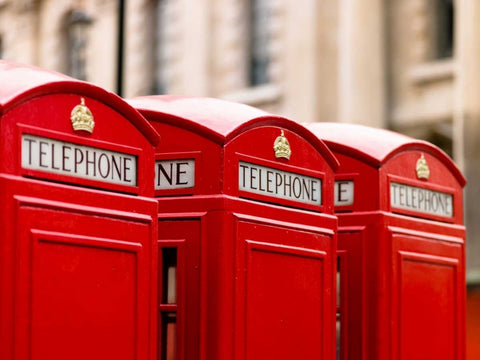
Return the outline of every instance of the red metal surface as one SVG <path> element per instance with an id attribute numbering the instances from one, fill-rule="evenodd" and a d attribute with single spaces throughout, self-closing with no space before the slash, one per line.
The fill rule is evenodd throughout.
<path id="1" fill-rule="evenodd" d="M 391 158 L 397 154 L 407 150 L 411 151 L 416 150 L 432 154 L 434 156 L 449 169 L 452 174 L 461 186 L 465 186 L 466 181 L 463 175 L 450 157 L 437 147 L 425 141 L 412 138 L 389 130 L 374 128 L 356 124 L 332 123 L 320 122 L 322 123 L 305 124 L 307 128 L 311 130 L 319 136 L 328 145 L 330 149 L 336 153 L 346 153 L 351 157 L 359 159 L 362 162 L 369 164 L 373 167 L 379 168 Z"/>
<path id="2" fill-rule="evenodd" d="M 341 318 L 340 359 L 465 359 L 465 230 L 463 226 L 463 206 L 462 189 L 466 181 L 452 161 L 441 151 L 433 145 L 384 130 L 374 129 L 354 125 L 318 123 L 306 125 L 334 151 L 340 163 L 336 176 L 337 181 L 353 181 L 354 187 L 353 203 L 346 205 L 338 204 L 335 209 L 339 220 L 338 249 L 340 260 Z M 439 197 L 438 193 L 447 194 L 451 202 L 451 211 L 443 212 L 420 206 L 419 193 L 427 191 Z M 416 163 L 423 154 L 431 172 L 428 179 L 417 178 Z"/>
<path id="3" fill-rule="evenodd" d="M 122 196 L 67 186 L 46 184 L 38 180 L 23 179 L 2 174 L 0 178 L 2 209 L 2 258 L 0 351 L 3 359 L 33 358 L 38 359 L 104 359 L 113 356 L 118 359 L 149 358 L 150 326 L 150 269 L 151 255 L 150 240 L 156 233 L 156 204 L 145 199 Z"/>
<path id="4" fill-rule="evenodd" d="M 156 277 L 153 273 L 156 251 L 158 202 L 146 196 L 153 195 L 153 147 L 158 141 L 158 135 L 140 114 L 115 95 L 95 86 L 39 69 L 1 61 L 0 66 L 0 204 L 0 227 L 2 235 L 0 246 L 0 359 L 8 360 L 32 358 L 42 360 L 67 359 L 152 359 L 152 337 L 155 333 L 150 316 L 157 309 L 151 289 L 156 288 Z M 70 120 L 72 109 L 81 104 L 83 98 L 94 117 L 95 125 L 93 132 L 75 131 Z"/>
<path id="5" fill-rule="evenodd" d="M 156 145 L 160 139 L 157 133 L 154 131 L 152 126 L 131 107 L 126 104 L 122 99 L 113 93 L 92 84 L 74 79 L 62 74 L 26 65 L 0 60 L 0 84 L 2 84 L 0 91 L 0 115 L 4 114 L 11 108 L 29 100 L 43 95 L 59 93 L 86 95 L 95 99 L 114 109 L 126 118 L 149 140 L 152 145 Z"/>
<path id="6" fill-rule="evenodd" d="M 480 337 L 480 290 L 478 287 L 474 287 L 467 292 L 467 328 L 467 360 L 475 360 L 480 358 L 480 344 L 478 340 Z"/>
<path id="7" fill-rule="evenodd" d="M 159 203 L 159 247 L 168 246 L 176 241 L 180 242 L 187 261 L 178 269 L 177 282 L 178 302 L 173 309 L 178 312 L 176 351 L 177 359 L 251 359 L 334 358 L 334 279 L 336 236 L 336 220 L 333 216 L 333 170 L 338 164 L 325 145 L 306 130 L 290 120 L 270 115 L 252 108 L 219 100 L 163 96 L 129 100 L 152 124 L 163 138 L 156 148 L 156 159 L 164 161 L 182 159 L 184 163 L 195 160 L 194 185 L 188 188 L 157 189 L 156 193 Z M 273 174 L 298 174 L 306 182 L 313 178 L 322 180 L 322 203 L 303 203 L 297 198 L 279 198 L 274 196 Z M 292 153 L 290 159 L 276 159 L 273 147 L 282 130 L 290 145 Z M 165 339 L 165 328 L 159 315 L 158 339 Z M 258 167 L 253 177 L 242 167 L 242 163 Z M 160 346 L 170 346 L 160 340 L 159 354 L 169 353 Z M 264 185 L 251 185 L 264 175 Z M 251 181 L 242 191 L 240 184 Z M 168 229 L 168 237 L 161 233 L 163 228 Z"/>
<path id="8" fill-rule="evenodd" d="M 130 104 L 140 110 L 142 114 L 146 116 L 150 122 L 161 122 L 184 128 L 205 138 L 221 144 L 228 142 L 239 134 L 253 127 L 268 126 L 283 127 L 289 129 L 305 138 L 317 151 L 321 153 L 328 165 L 334 169 L 338 166 L 338 162 L 324 143 L 299 124 L 282 117 L 273 115 L 246 105 L 210 98 L 204 98 L 167 95 L 165 96 L 147 96 L 126 100 Z"/>
<path id="9" fill-rule="evenodd" d="M 245 350 L 237 346 L 238 358 L 253 359 L 288 359 L 301 358 L 305 359 L 330 358 L 334 354 L 326 349 L 331 349 L 333 342 L 330 323 L 325 317 L 332 318 L 326 307 L 332 311 L 331 300 L 324 283 L 325 277 L 330 271 L 325 267 L 329 263 L 331 238 L 328 234 L 315 233 L 299 226 L 292 226 L 287 232 L 280 227 L 262 226 L 262 219 L 240 219 L 237 225 L 241 241 L 246 245 L 238 249 L 239 266 L 243 271 L 237 271 L 239 283 L 237 298 L 239 303 L 245 302 L 246 307 L 237 306 L 236 316 L 241 325 L 239 334 L 245 334 Z"/>

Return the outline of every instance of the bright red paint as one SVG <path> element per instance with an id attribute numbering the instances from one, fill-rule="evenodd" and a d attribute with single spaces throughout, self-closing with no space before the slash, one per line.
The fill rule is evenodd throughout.
<path id="1" fill-rule="evenodd" d="M 317 135 L 292 121 L 243 105 L 212 99 L 167 96 L 132 99 L 129 104 L 99 87 L 36 68 L 0 61 L 0 230 L 0 356 L 1 360 L 111 359 L 161 360 L 174 356 L 178 359 L 335 359 L 335 258 L 340 257 L 341 359 L 465 359 L 465 236 L 462 191 L 466 181 L 448 156 L 430 144 L 381 130 L 342 124 L 317 124 L 309 126 Z M 428 214 L 391 205 L 391 182 L 451 195 L 453 215 Z M 69 162 L 76 153 L 99 151 L 93 162 L 113 156 L 107 168 L 90 168 L 95 176 L 80 177 L 73 174 L 76 164 Z M 70 113 L 83 99 L 93 114 L 96 126 L 92 134 L 71 129 Z M 354 204 L 334 207 L 334 170 L 336 180 L 354 180 Z M 276 157 L 273 146 L 283 131 L 293 152 L 289 160 Z M 429 180 L 416 179 L 415 164 L 422 153 L 431 168 Z M 160 179 L 175 182 L 177 187 L 155 189 Z M 113 183 L 106 180 L 114 174 L 115 165 L 123 182 Z M 155 171 L 163 160 L 163 179 Z M 34 155 L 41 166 L 29 166 Z M 290 196 L 274 197 L 281 189 Z M 116 163 L 115 153 L 126 162 Z M 195 163 L 194 177 L 187 176 Z M 47 153 L 56 147 L 61 153 Z M 321 203 L 317 186 L 321 182 Z"/>
<path id="2" fill-rule="evenodd" d="M 336 237 L 336 220 L 333 216 L 333 170 L 337 165 L 336 160 L 322 142 L 296 123 L 246 106 L 212 99 L 163 96 L 133 99 L 128 101 L 145 116 L 163 137 L 156 149 L 156 160 L 195 159 L 195 186 L 185 189 L 164 189 L 156 191 L 159 204 L 159 247 L 178 246 L 182 265 L 177 274 L 178 303 L 169 310 L 178 311 L 177 359 L 332 359 L 334 355 L 334 280 Z M 275 198 L 266 192 L 257 194 L 238 189 L 242 179 L 240 165 L 241 161 L 323 179 L 323 202 L 319 205 Z M 293 151 L 290 160 L 275 158 L 273 146 L 282 129 Z M 162 353 L 162 325 L 160 320 L 158 337 Z M 160 290 L 159 299 L 165 297 Z"/>
<path id="3" fill-rule="evenodd" d="M 338 240 L 341 280 L 341 359 L 388 359 L 392 360 L 433 359 L 465 359 L 465 229 L 463 225 L 463 208 L 462 189 L 466 181 L 450 158 L 432 144 L 412 139 L 389 131 L 345 124 L 314 123 L 306 126 L 328 145 L 340 162 L 335 180 L 354 180 L 354 204 L 346 206 L 337 206 L 336 211 L 339 221 Z M 421 213 L 415 208 L 402 209 L 390 203 L 390 181 L 453 195 L 453 216 Z M 431 175 L 428 180 L 416 178 L 416 162 L 423 154 L 429 166 Z M 406 203 L 407 196 L 403 193 L 402 202 Z"/>
<path id="4" fill-rule="evenodd" d="M 478 340 L 480 336 L 480 289 L 477 287 L 473 287 L 472 289 L 468 289 L 467 296 L 466 313 L 467 311 L 467 360 L 475 360 L 480 358 L 480 344 Z"/>
<path id="5" fill-rule="evenodd" d="M 157 233 L 157 202 L 153 200 L 153 147 L 158 141 L 158 135 L 139 113 L 115 95 L 92 85 L 39 69 L 0 61 L 0 157 L 0 202 L 1 206 L 0 227 L 2 234 L 0 242 L 0 353 L 1 360 L 32 359 L 46 360 L 75 359 L 150 359 L 154 354 L 151 348 L 152 340 L 151 315 L 155 308 L 151 294 L 155 278 L 152 273 Z M 73 146 L 86 146 L 97 149 L 124 153 L 137 158 L 137 184 L 116 184 L 70 175 L 74 169 L 68 161 L 73 155 Z M 94 116 L 95 126 L 93 133 L 73 130 L 70 119 L 71 110 L 81 102 L 82 96 Z M 22 165 L 21 155 L 29 146 L 21 137 L 27 135 L 49 140 L 38 140 L 41 167 L 34 169 Z M 58 154 L 46 156 L 51 140 L 64 142 L 64 155 L 60 161 Z M 63 166 L 65 173 L 46 171 L 49 163 L 58 170 Z"/>

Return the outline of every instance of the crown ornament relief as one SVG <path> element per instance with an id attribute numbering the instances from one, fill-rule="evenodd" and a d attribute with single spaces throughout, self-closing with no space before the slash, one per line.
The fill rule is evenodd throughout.
<path id="1" fill-rule="evenodd" d="M 425 158 L 423 154 L 422 154 L 420 158 L 417 161 L 416 166 L 416 170 L 417 178 L 419 179 L 423 179 L 428 180 L 429 178 L 430 172 L 429 167 Z"/>
<path id="2" fill-rule="evenodd" d="M 73 108 L 70 119 L 71 119 L 73 129 L 76 131 L 82 130 L 87 132 L 92 133 L 95 125 L 94 121 L 93 116 L 90 110 L 85 104 L 85 100 L 82 96 L 81 103 Z"/>
<path id="3" fill-rule="evenodd" d="M 275 153 L 275 157 L 278 158 L 284 158 L 288 160 L 289 160 L 291 155 L 291 151 L 289 143 L 287 139 L 284 134 L 284 130 L 281 130 L 281 135 L 279 136 L 275 139 L 273 148 Z"/>

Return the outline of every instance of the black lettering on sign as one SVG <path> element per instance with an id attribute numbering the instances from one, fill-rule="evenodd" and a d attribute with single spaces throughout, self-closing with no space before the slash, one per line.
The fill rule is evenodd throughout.
<path id="1" fill-rule="evenodd" d="M 391 182 L 390 185 L 390 203 L 392 207 L 402 209 L 419 212 L 421 213 L 446 217 L 453 217 L 453 195 L 448 193 L 417 187 L 399 183 Z"/>
<path id="2" fill-rule="evenodd" d="M 99 172 L 100 176 L 104 179 L 109 177 L 111 168 L 111 165 L 109 161 L 108 157 L 105 153 L 101 153 L 99 157 L 98 158 L 99 168 Z"/>
<path id="3" fill-rule="evenodd" d="M 155 168 L 155 186 L 156 190 L 180 189 L 185 188 L 193 188 L 195 185 L 195 159 L 173 159 L 171 160 L 166 160 L 156 161 Z"/>
<path id="4" fill-rule="evenodd" d="M 137 157 L 133 155 L 61 141 L 43 137 L 25 134 L 22 134 L 22 168 L 27 169 L 39 170 L 44 172 L 77 177 L 98 181 L 106 182 L 123 185 L 136 186 L 137 180 Z"/>
<path id="5" fill-rule="evenodd" d="M 55 157 L 56 150 L 55 152 L 54 148 L 55 150 L 55 144 L 52 144 L 52 148 L 51 157 L 52 155 L 51 161 L 52 165 L 52 169 L 56 170 L 60 170 L 60 168 L 58 164 L 56 164 Z"/>
<path id="6" fill-rule="evenodd" d="M 322 179 L 295 173 L 259 165 L 246 162 L 240 161 L 238 167 L 239 172 L 238 177 L 239 190 L 251 193 L 265 195 L 275 198 L 283 199 L 300 202 L 306 204 L 321 205 L 322 201 L 321 197 L 322 193 Z"/>
<path id="7" fill-rule="evenodd" d="M 178 162 L 176 165 L 177 169 L 176 170 L 177 177 L 176 175 L 176 185 L 180 186 L 188 184 L 187 173 L 189 165 L 189 163 L 187 162 Z"/>
<path id="8" fill-rule="evenodd" d="M 28 163 L 27 161 L 28 166 L 31 166 L 32 164 L 32 158 L 33 152 L 32 147 L 32 143 L 36 143 L 36 141 L 35 139 L 27 138 L 23 138 L 22 145 L 22 155 L 23 153 L 23 149 L 26 143 L 26 151 L 25 151 L 28 155 Z"/>
<path id="9" fill-rule="evenodd" d="M 71 149 L 71 147 L 66 145 L 62 145 L 62 171 L 67 172 L 71 172 L 71 170 L 69 166 L 71 162 L 70 159 L 70 154 L 67 154 L 67 149 L 70 153 Z"/>
<path id="10" fill-rule="evenodd" d="M 131 183 L 132 181 L 131 175 L 132 171 L 132 159 L 130 158 L 124 157 L 123 160 L 123 180 L 126 182 Z"/>
<path id="11" fill-rule="evenodd" d="M 47 161 L 46 157 L 48 148 L 48 143 L 44 141 L 40 141 L 39 144 L 39 152 L 38 150 L 39 158 L 39 166 L 41 167 L 48 168 L 48 166 L 46 162 Z"/>
<path id="12" fill-rule="evenodd" d="M 353 205 L 354 201 L 354 184 L 353 180 L 335 180 L 334 197 L 334 206 L 340 206 Z"/>
<path id="13" fill-rule="evenodd" d="M 89 170 L 91 170 L 90 174 L 93 174 L 94 178 L 96 175 L 96 152 L 92 151 L 86 150 L 86 173 L 87 177 L 89 174 Z"/>
<path id="14" fill-rule="evenodd" d="M 267 190 L 265 190 L 269 193 L 274 193 L 273 186 L 273 178 L 274 172 L 269 170 L 267 170 Z"/>

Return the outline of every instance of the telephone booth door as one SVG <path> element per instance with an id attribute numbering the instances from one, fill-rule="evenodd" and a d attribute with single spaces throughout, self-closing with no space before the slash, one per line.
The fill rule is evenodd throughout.
<path id="1" fill-rule="evenodd" d="M 2 234 L 0 246 L 0 357 L 4 360 L 36 359 L 41 360 L 80 359 L 101 359 L 144 360 L 151 359 L 151 313 L 154 307 L 150 293 L 153 279 L 151 272 L 154 241 L 157 235 L 157 203 L 151 199 L 153 184 L 153 147 L 159 139 L 157 133 L 136 111 L 116 96 L 90 84 L 74 80 L 62 75 L 22 65 L 0 61 L 0 139 L 0 227 Z"/>
<path id="2" fill-rule="evenodd" d="M 390 359 L 394 360 L 429 359 L 465 359 L 465 229 L 463 225 L 463 203 L 462 190 L 466 180 L 450 158 L 434 145 L 389 131 L 348 124 L 315 123 L 306 126 L 319 137 L 324 140 L 339 160 L 340 166 L 336 174 L 335 211 L 339 219 L 338 240 L 338 288 L 340 292 L 338 315 L 339 359 Z"/>
<path id="3" fill-rule="evenodd" d="M 325 145 L 297 123 L 247 106 L 214 99 L 168 96 L 134 98 L 128 102 L 139 110 L 163 137 L 156 149 L 156 196 L 159 203 L 159 260 L 159 277 L 163 282 L 159 288 L 159 354 L 163 360 L 174 354 L 177 359 L 331 359 L 334 354 L 334 312 L 336 221 L 333 210 L 333 170 L 338 164 Z M 176 292 L 169 287 L 176 283 Z"/>

